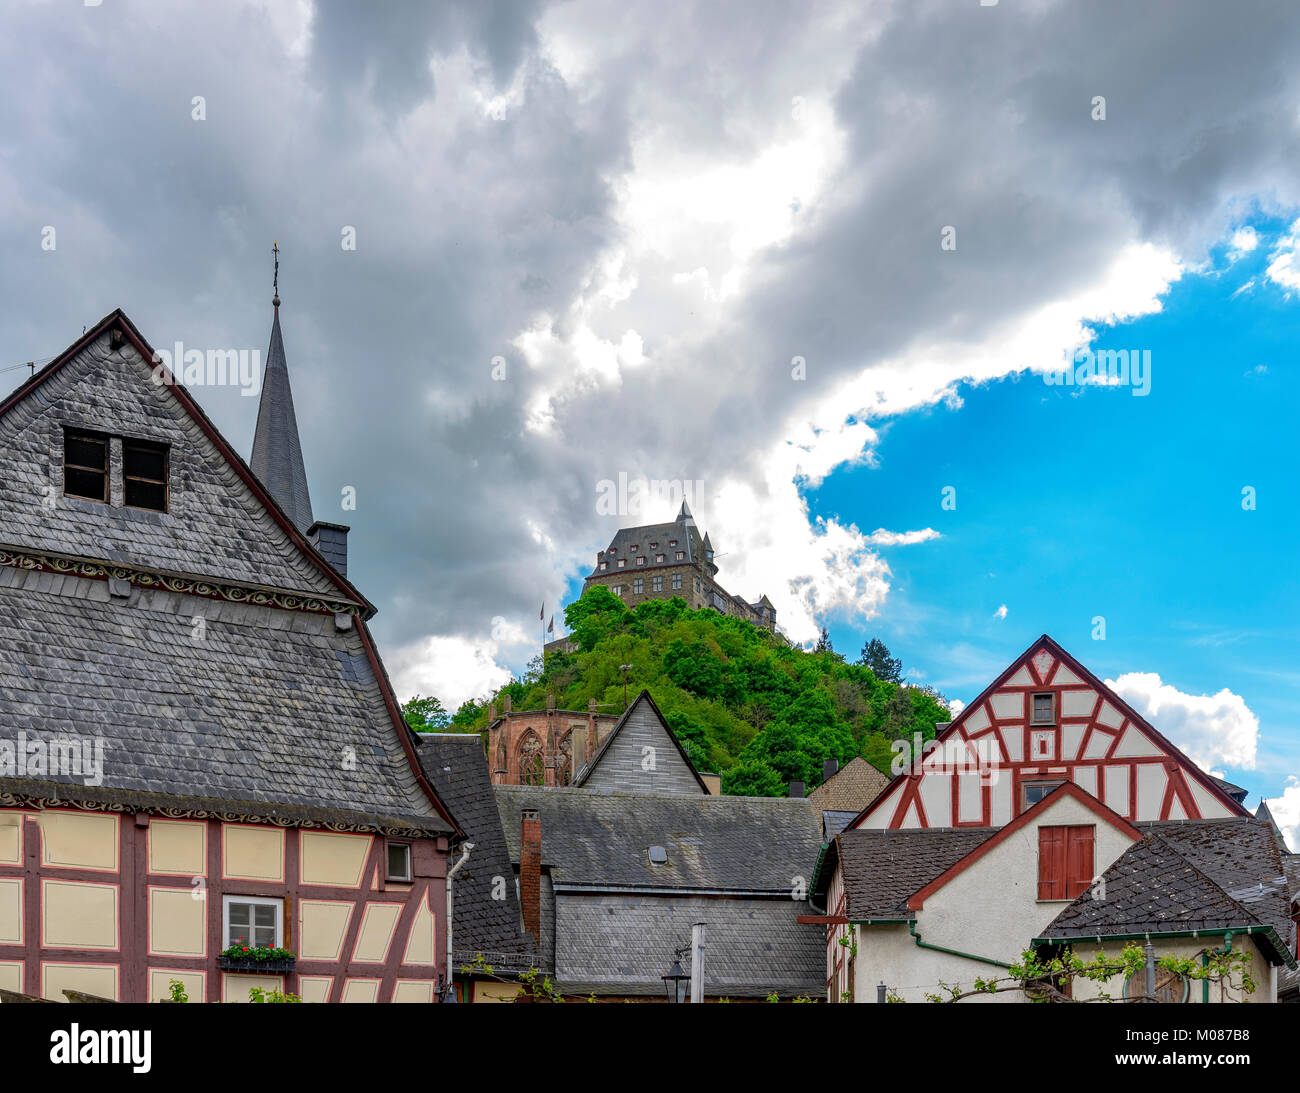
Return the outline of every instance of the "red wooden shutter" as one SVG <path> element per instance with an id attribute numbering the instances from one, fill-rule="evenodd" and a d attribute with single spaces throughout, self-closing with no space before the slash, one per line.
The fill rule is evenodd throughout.
<path id="1" fill-rule="evenodd" d="M 1093 877 L 1094 861 L 1094 828 L 1087 826 L 1074 826 L 1066 829 L 1067 839 L 1067 875 L 1066 898 L 1073 899 L 1089 889 Z"/>
<path id="2" fill-rule="evenodd" d="M 1066 898 L 1066 828 L 1059 826 L 1041 826 L 1039 830 L 1039 867 L 1038 900 L 1058 900 Z"/>

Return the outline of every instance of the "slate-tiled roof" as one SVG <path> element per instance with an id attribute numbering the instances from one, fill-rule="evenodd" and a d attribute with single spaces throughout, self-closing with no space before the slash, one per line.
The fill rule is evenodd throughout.
<path id="1" fill-rule="evenodd" d="M 277 302 L 263 377 L 257 422 L 249 463 L 252 469 L 286 514 L 302 532 L 306 532 L 313 522 L 310 498 L 280 325 L 279 308 Z"/>
<path id="2" fill-rule="evenodd" d="M 418 753 L 423 770 L 474 846 L 469 858 L 456 875 L 454 883 L 454 962 L 457 967 L 473 961 L 475 953 L 483 953 L 487 961 L 500 969 L 526 968 L 539 962 L 531 937 L 523 931 L 515 891 L 514 874 L 494 796 L 480 734 L 418 734 Z M 505 899 L 493 899 L 493 888 L 503 883 Z"/>
<path id="3" fill-rule="evenodd" d="M 1286 894 L 1288 885 L 1269 825 L 1249 817 L 1219 820 L 1162 822 L 1139 825 L 1144 837 L 1124 852 L 1101 876 L 1102 899 L 1087 891 L 1061 911 L 1041 936 L 1050 940 L 1147 933 L 1219 930 L 1250 927 L 1271 927 L 1278 944 L 1288 947 L 1293 941 Z M 1265 947 L 1274 943 L 1261 934 Z"/>
<path id="4" fill-rule="evenodd" d="M 0 567 L 0 727 L 36 739 L 93 734 L 105 740 L 103 785 L 88 787 L 78 775 L 43 774 L 42 779 L 71 799 L 97 800 L 105 791 L 163 798 L 178 806 L 203 800 L 285 806 L 285 816 L 307 809 L 349 813 L 375 823 L 387 818 L 432 830 L 451 830 L 419 788 L 356 628 L 336 632 L 332 615 L 281 612 L 267 607 L 200 600 L 169 591 L 132 588 L 127 599 L 111 599 L 107 582 Z M 0 788 L 39 795 L 39 788 L 16 777 L 0 779 Z M 202 640 L 195 640 L 195 615 L 203 617 Z"/>
<path id="5" fill-rule="evenodd" d="M 661 978 L 675 960 L 675 950 L 690 944 L 692 923 L 707 922 L 705 953 L 705 995 L 712 997 L 764 997 L 775 990 L 781 998 L 802 995 L 819 998 L 825 994 L 825 943 L 823 930 L 797 923 L 797 915 L 807 912 L 807 904 L 785 898 L 729 899 L 631 894 L 563 894 L 556 897 L 556 977 L 566 992 L 578 996 L 590 993 L 663 997 L 665 988 Z"/>
<path id="6" fill-rule="evenodd" d="M 542 942 L 544 958 L 551 957 L 557 984 L 568 994 L 660 995 L 674 948 L 688 944 L 693 921 L 709 923 L 706 993 L 728 997 L 819 995 L 824 991 L 824 935 L 818 928 L 798 924 L 796 916 L 809 910 L 806 900 L 792 898 L 798 877 L 809 883 L 820 847 L 820 816 L 806 799 L 722 797 L 601 793 L 575 788 L 496 786 L 495 791 L 511 859 L 517 864 L 521 810 L 537 809 L 541 823 L 543 879 Z M 664 846 L 668 863 L 650 865 L 649 847 Z"/>
<path id="7" fill-rule="evenodd" d="M 512 861 L 517 862 L 521 809 L 537 808 L 541 821 L 543 866 L 548 867 L 557 886 L 622 887 L 769 892 L 790 892 L 795 875 L 810 879 L 821 845 L 820 816 L 806 799 L 602 794 L 574 788 L 495 786 L 495 793 Z M 668 864 L 652 866 L 647 855 L 651 844 L 667 849 Z"/>
<path id="8" fill-rule="evenodd" d="M 856 816 L 859 810 L 846 811 L 822 810 L 823 839 L 828 842 L 843 831 Z"/>
<path id="9" fill-rule="evenodd" d="M 933 880 L 999 830 L 995 828 L 887 830 L 857 830 L 842 832 L 836 839 L 834 851 L 843 868 L 848 918 L 855 921 L 870 919 L 912 919 L 915 914 L 907 909 L 907 898 Z"/>
<path id="10" fill-rule="evenodd" d="M 809 793 L 808 797 L 816 807 L 824 811 L 850 811 L 856 814 L 869 805 L 890 781 L 889 777 L 861 757 L 856 757 Z"/>
<path id="11" fill-rule="evenodd" d="M 454 832 L 449 811 L 425 789 L 394 700 L 363 622 L 351 616 L 340 630 L 334 615 L 171 591 L 161 576 L 150 586 L 4 564 L 0 569 L 0 724 L 7 736 L 99 738 L 104 748 L 102 778 L 90 785 L 84 772 L 18 772 L 0 779 L 0 794 L 154 808 L 172 808 L 429 833 Z M 117 310 L 0 403 L 0 546 L 144 568 L 152 573 L 341 597 L 369 609 L 357 592 L 304 541 L 183 387 L 154 383 L 149 349 L 127 317 Z M 119 465 L 109 504 L 62 494 L 63 431 L 68 426 L 168 444 L 169 494 L 166 513 L 121 505 Z"/>

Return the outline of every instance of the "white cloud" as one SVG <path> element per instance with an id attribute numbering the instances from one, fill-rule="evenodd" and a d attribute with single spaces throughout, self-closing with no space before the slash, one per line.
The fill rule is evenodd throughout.
<path id="1" fill-rule="evenodd" d="M 512 672 L 495 661 L 502 644 L 491 640 L 479 640 L 456 636 L 429 636 L 396 649 L 385 657 L 398 700 L 405 701 L 417 694 L 437 696 L 448 711 L 453 712 L 465 701 L 494 691 L 510 681 Z"/>
<path id="2" fill-rule="evenodd" d="M 1241 769 L 1255 768 L 1260 723 L 1242 697 L 1224 688 L 1212 696 L 1187 694 L 1163 682 L 1157 673 L 1130 672 L 1106 683 L 1199 765 L 1207 769 L 1219 764 Z"/>
<path id="3" fill-rule="evenodd" d="M 941 537 L 939 532 L 931 528 L 901 532 L 895 532 L 880 528 L 871 534 L 867 540 L 874 545 L 911 545 L 936 539 Z"/>
<path id="4" fill-rule="evenodd" d="M 1008 607 L 1003 603 L 994 613 L 994 617 L 1000 619 L 1006 619 L 1008 612 Z"/>
<path id="5" fill-rule="evenodd" d="M 1280 797 L 1266 799 L 1269 810 L 1282 831 L 1288 846 L 1293 852 L 1300 852 L 1300 779 L 1292 776 Z"/>
<path id="6" fill-rule="evenodd" d="M 948 706 L 952 719 L 956 719 L 962 712 L 967 705 L 960 699 L 948 699 Z"/>
<path id="7" fill-rule="evenodd" d="M 1269 256 L 1270 262 L 1266 270 L 1267 277 L 1275 283 L 1291 291 L 1300 289 L 1300 220 L 1296 220 L 1288 233 L 1280 237 Z"/>
<path id="8" fill-rule="evenodd" d="M 1230 238 L 1229 251 L 1229 257 L 1234 261 L 1246 254 L 1255 250 L 1260 242 L 1257 232 L 1251 226 L 1245 226 L 1236 230 Z"/>

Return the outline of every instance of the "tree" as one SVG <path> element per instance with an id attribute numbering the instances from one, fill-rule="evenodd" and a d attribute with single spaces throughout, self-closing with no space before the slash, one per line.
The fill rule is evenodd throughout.
<path id="1" fill-rule="evenodd" d="M 1067 947 L 1057 955 L 1049 956 L 1030 949 L 1022 952 L 1020 961 L 1010 966 L 1005 976 L 989 979 L 976 978 L 971 989 L 963 989 L 961 985 L 939 982 L 944 994 L 926 993 L 926 1001 L 941 1003 L 957 1002 L 966 998 L 1005 992 L 1023 992 L 1028 1000 L 1038 1002 L 1118 1002 L 1105 988 L 1111 980 L 1140 982 L 1145 971 L 1146 956 L 1141 946 L 1129 944 L 1115 957 L 1100 952 L 1086 962 Z M 1182 957 L 1169 954 L 1153 959 L 1154 967 L 1184 980 L 1222 984 L 1225 989 L 1238 989 L 1245 995 L 1254 993 L 1257 985 L 1252 975 L 1250 954 L 1239 948 L 1235 950 L 1209 948 L 1194 957 Z M 1074 999 L 1073 984 L 1077 978 L 1099 984 L 1096 992 L 1085 999 Z M 1127 1002 L 1157 1002 L 1159 998 L 1131 991 L 1121 1000 Z M 895 994 L 888 998 L 892 1002 L 904 1001 Z"/>
<path id="2" fill-rule="evenodd" d="M 833 644 L 826 627 L 822 627 L 814 649 L 814 653 L 826 653 L 833 652 Z"/>
<path id="3" fill-rule="evenodd" d="M 888 648 L 879 638 L 873 637 L 863 648 L 858 664 L 869 667 L 877 679 L 887 682 L 902 683 L 902 659 L 892 657 Z"/>
<path id="4" fill-rule="evenodd" d="M 422 696 L 418 694 L 402 706 L 403 716 L 408 726 L 419 732 L 437 732 L 444 731 L 450 723 L 451 719 L 439 699 L 434 696 Z"/>
<path id="5" fill-rule="evenodd" d="M 766 797 L 780 797 L 786 794 L 787 786 L 780 774 L 762 759 L 745 759 L 722 774 L 722 792 L 727 795 Z"/>

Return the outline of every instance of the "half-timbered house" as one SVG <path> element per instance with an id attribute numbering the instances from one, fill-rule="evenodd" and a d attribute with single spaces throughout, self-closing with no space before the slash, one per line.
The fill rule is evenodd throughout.
<path id="1" fill-rule="evenodd" d="M 346 578 L 346 528 L 312 521 L 288 382 L 277 299 L 254 451 L 258 474 L 240 458 L 121 310 L 106 316 L 0 403 L 0 988 L 62 1001 L 67 988 L 125 1002 L 159 999 L 179 980 L 192 1001 L 247 1000 L 251 987 L 284 988 L 312 1001 L 433 1001 L 445 977 L 445 880 L 448 852 L 462 832 L 424 774 L 366 623 L 375 609 Z M 276 963 L 248 963 L 243 947 L 288 950 Z"/>

